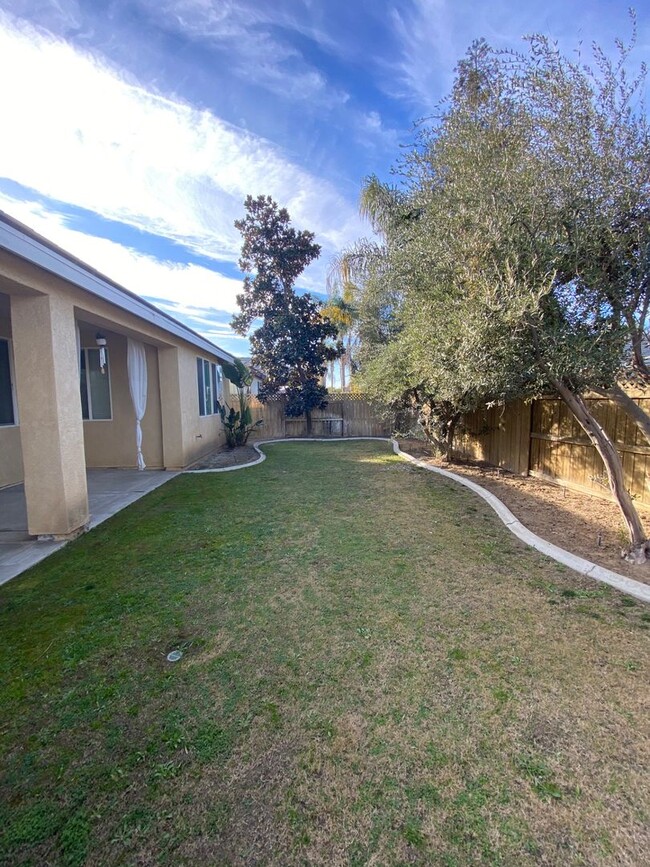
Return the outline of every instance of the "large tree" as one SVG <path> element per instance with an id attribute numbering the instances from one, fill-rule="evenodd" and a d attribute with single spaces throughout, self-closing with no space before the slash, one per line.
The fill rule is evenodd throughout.
<path id="1" fill-rule="evenodd" d="M 529 53 L 511 55 L 512 71 L 522 85 L 518 94 L 535 116 L 536 146 L 546 156 L 539 167 L 541 184 L 552 191 L 562 219 L 563 235 L 558 264 L 559 280 L 571 286 L 584 311 L 609 308 L 627 334 L 629 350 L 618 378 L 650 386 L 650 371 L 644 350 L 649 322 L 650 296 L 650 137 L 643 103 L 644 67 L 636 77 L 626 77 L 626 66 L 635 41 L 635 20 L 632 12 L 633 33 L 629 45 L 618 42 L 618 51 L 613 60 L 596 46 L 594 69 L 582 62 L 566 58 L 545 36 L 531 37 Z M 650 418 L 617 381 L 597 390 L 628 412 L 650 445 Z"/>
<path id="2" fill-rule="evenodd" d="M 245 336 L 254 323 L 261 320 L 261 325 L 251 333 L 252 362 L 266 373 L 266 378 L 257 395 L 262 402 L 281 395 L 286 398 L 286 415 L 292 416 L 306 415 L 307 431 L 311 434 L 311 413 L 313 409 L 326 407 L 327 389 L 320 383 L 328 362 L 340 356 L 343 347 L 336 341 L 337 327 L 322 315 L 320 302 L 307 293 L 299 295 L 295 290 L 295 282 L 310 262 L 320 255 L 320 246 L 314 242 L 314 233 L 307 231 L 298 231 L 291 226 L 288 212 L 267 196 L 248 196 L 245 201 L 246 216 L 234 224 L 244 237 L 239 265 L 246 274 L 243 292 L 236 297 L 241 311 L 233 319 L 233 329 Z"/>
<path id="3" fill-rule="evenodd" d="M 399 384 L 423 391 L 440 407 L 447 402 L 456 407 L 537 395 L 552 388 L 564 400 L 600 454 L 630 534 L 631 548 L 638 561 L 645 558 L 648 548 L 645 532 L 625 485 L 620 457 L 606 432 L 589 411 L 582 395 L 590 389 L 612 390 L 623 363 L 630 328 L 623 311 L 626 303 L 635 322 L 640 314 L 629 294 L 629 278 L 597 281 L 587 263 L 598 255 L 606 238 L 607 267 L 612 274 L 630 273 L 629 261 L 642 271 L 642 257 L 630 248 L 630 201 L 634 200 L 637 214 L 646 198 L 635 196 L 648 163 L 632 172 L 642 151 L 643 137 L 626 134 L 637 119 L 606 98 L 622 68 L 600 64 L 602 87 L 594 84 L 598 79 L 574 69 L 562 86 L 575 89 L 580 106 L 600 127 L 601 143 L 590 150 L 588 161 L 574 131 L 563 135 L 547 107 L 549 69 L 540 68 L 538 41 L 532 40 L 530 59 L 493 53 L 484 42 L 476 42 L 459 65 L 454 89 L 433 126 L 426 126 L 400 166 L 403 184 L 398 194 L 370 179 L 366 186 L 365 202 L 370 202 L 384 238 L 383 248 L 363 264 L 367 278 L 363 286 L 369 301 L 360 303 L 362 315 L 375 311 L 375 323 L 361 324 L 365 378 L 389 394 Z M 388 360 L 401 375 L 382 385 Z M 578 255 L 575 234 L 579 229 L 582 247 Z M 606 147 L 616 133 L 617 148 Z"/>

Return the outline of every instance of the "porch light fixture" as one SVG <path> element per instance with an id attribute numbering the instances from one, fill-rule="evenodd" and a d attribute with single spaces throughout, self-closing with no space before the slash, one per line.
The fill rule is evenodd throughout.
<path id="1" fill-rule="evenodd" d="M 96 343 L 99 348 L 99 361 L 101 373 L 104 374 L 106 365 L 106 347 L 107 341 L 105 337 L 99 332 L 96 335 Z"/>

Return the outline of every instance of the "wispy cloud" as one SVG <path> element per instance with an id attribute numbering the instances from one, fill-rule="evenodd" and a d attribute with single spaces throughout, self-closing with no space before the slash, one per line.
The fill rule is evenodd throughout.
<path id="1" fill-rule="evenodd" d="M 246 194 L 268 193 L 288 208 L 296 224 L 313 230 L 330 253 L 360 234 L 355 210 L 330 183 L 298 167 L 271 143 L 229 124 L 208 112 L 145 90 L 95 58 L 0 14 L 0 75 L 13 85 L 0 90 L 0 113 L 3 118 L 2 171 L 8 177 L 51 198 L 70 203 L 149 232 L 159 233 L 216 260 L 236 261 L 241 241 L 232 223 L 242 212 Z"/>
<path id="2" fill-rule="evenodd" d="M 432 111 L 451 82 L 453 70 L 458 57 L 457 31 L 453 23 L 453 15 L 447 0 L 412 0 L 405 4 L 394 4 L 390 11 L 390 17 L 400 49 L 400 55 L 392 64 L 391 88 L 397 94 L 407 99 L 422 112 Z"/>
<path id="3" fill-rule="evenodd" d="M 405 133 L 385 125 L 381 115 L 377 110 L 359 113 L 354 128 L 357 139 L 365 146 L 375 148 L 379 147 L 395 154 L 400 143 L 404 141 Z"/>
<path id="4" fill-rule="evenodd" d="M 21 17 L 29 17 L 37 14 L 41 26 L 50 29 L 77 30 L 82 27 L 83 15 L 80 6 L 79 0 L 3 0 L 2 7 L 8 12 Z"/>
<path id="5" fill-rule="evenodd" d="M 509 0 L 496 0 L 479 4 L 472 0 L 405 0 L 399 3 L 392 0 L 389 11 L 396 42 L 397 54 L 384 61 L 380 58 L 374 58 L 384 72 L 384 87 L 389 94 L 405 99 L 423 115 L 433 111 L 450 89 L 456 64 L 465 54 L 474 39 L 483 37 L 496 49 L 524 49 L 523 37 L 542 32 L 557 41 L 564 52 L 571 52 L 581 44 L 585 57 L 590 60 L 592 42 L 597 42 L 608 52 L 613 49 L 614 35 L 622 35 L 625 40 L 630 32 L 627 0 L 618 0 L 600 5 L 596 15 L 593 3 L 565 0 L 547 0 L 542 5 L 525 0 L 515 5 Z M 638 28 L 639 35 L 638 53 L 631 59 L 630 67 L 633 73 L 650 54 L 647 41 L 650 25 L 645 17 L 639 14 Z"/>
<path id="6" fill-rule="evenodd" d="M 237 311 L 236 296 L 243 286 L 240 281 L 193 263 L 185 264 L 159 260 L 112 241 L 73 229 L 66 225 L 65 217 L 37 203 L 19 200 L 0 194 L 0 208 L 28 225 L 36 231 L 131 291 L 144 297 L 155 299 L 158 306 L 171 305 L 182 315 L 198 319 L 210 310 L 209 324 L 214 325 L 213 310 L 218 310 L 221 322 L 227 326 L 230 313 Z"/>
<path id="7" fill-rule="evenodd" d="M 218 4 L 201 0 L 138 0 L 137 5 L 156 24 L 193 42 L 217 46 L 226 53 L 229 74 L 267 90 L 289 103 L 302 102 L 314 109 L 330 109 L 344 104 L 350 98 L 345 90 L 331 85 L 327 80 L 282 33 L 307 33 L 317 41 L 329 44 L 325 33 L 304 25 L 300 13 L 310 4 L 293 2 L 288 5 L 280 0 L 268 4 L 233 0 L 222 0 Z"/>

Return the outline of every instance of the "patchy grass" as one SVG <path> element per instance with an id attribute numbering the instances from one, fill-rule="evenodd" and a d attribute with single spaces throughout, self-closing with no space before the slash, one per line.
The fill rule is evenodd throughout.
<path id="1" fill-rule="evenodd" d="M 592 865 L 645 863 L 649 845 L 648 618 L 643 606 L 568 572 L 518 543 L 471 493 L 398 460 L 383 443 L 293 444 L 269 446 L 266 463 L 241 473 L 178 477 L 0 590 L 1 692 L 0 860 L 5 864 L 276 865 Z M 165 657 L 171 649 L 183 649 L 183 659 L 171 665 Z"/>

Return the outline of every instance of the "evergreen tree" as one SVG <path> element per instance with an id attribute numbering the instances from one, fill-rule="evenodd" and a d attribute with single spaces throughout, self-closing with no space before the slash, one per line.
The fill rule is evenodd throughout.
<path id="1" fill-rule="evenodd" d="M 239 266 L 245 273 L 244 290 L 237 298 L 241 312 L 233 318 L 232 325 L 237 333 L 246 335 L 257 319 L 263 322 L 251 335 L 252 362 L 266 373 L 267 377 L 257 396 L 262 402 L 281 395 L 286 398 L 286 414 L 291 417 L 306 415 L 307 432 L 311 434 L 311 410 L 326 407 L 327 388 L 322 385 L 322 378 L 329 361 L 339 357 L 343 351 L 340 342 L 336 342 L 337 328 L 321 312 L 321 304 L 307 293 L 299 296 L 293 288 L 297 279 L 311 261 L 320 255 L 320 246 L 314 242 L 314 233 L 307 231 L 298 231 L 291 226 L 288 212 L 267 196 L 247 197 L 245 202 L 246 216 L 234 224 L 244 237 Z"/>

